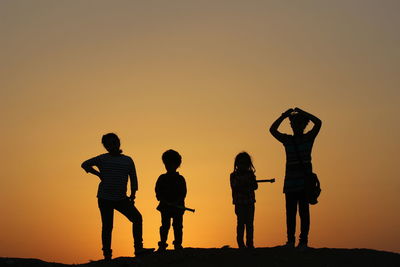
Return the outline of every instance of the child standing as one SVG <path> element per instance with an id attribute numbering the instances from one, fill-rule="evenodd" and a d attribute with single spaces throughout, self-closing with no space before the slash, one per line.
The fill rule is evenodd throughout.
<path id="1" fill-rule="evenodd" d="M 115 133 L 109 133 L 102 136 L 102 143 L 108 153 L 102 154 L 93 158 L 89 159 L 82 163 L 81 167 L 87 172 L 98 176 L 100 180 L 97 197 L 98 197 L 98 206 L 100 210 L 102 223 L 102 242 L 104 259 L 108 261 L 112 259 L 112 253 L 111 244 L 113 224 L 114 210 L 117 210 L 130 220 L 133 226 L 132 232 L 134 241 L 135 255 L 137 256 L 152 252 L 155 248 L 143 248 L 142 231 L 142 216 L 134 204 L 135 195 L 138 188 L 138 184 L 135 166 L 132 158 L 123 154 L 120 148 L 120 139 Z M 128 177 L 130 180 L 131 197 L 126 197 L 127 189 Z"/>
<path id="2" fill-rule="evenodd" d="M 258 187 L 256 180 L 255 171 L 250 155 L 245 152 L 241 152 L 236 157 L 234 163 L 234 170 L 230 176 L 230 183 L 232 191 L 233 203 L 235 206 L 235 213 L 237 217 L 237 241 L 239 248 L 254 248 L 253 237 L 254 228 L 253 227 L 255 207 L 255 191 Z M 243 240 L 245 229 L 246 231 L 246 246 Z"/>
<path id="3" fill-rule="evenodd" d="M 179 153 L 173 150 L 168 150 L 162 154 L 162 160 L 167 171 L 165 174 L 160 175 L 156 183 L 155 189 L 157 200 L 160 202 L 157 208 L 161 214 L 161 220 L 162 224 L 160 228 L 160 242 L 158 243 L 159 247 L 158 251 L 165 251 L 168 245 L 167 243 L 169 228 L 170 230 L 171 218 L 173 222 L 174 238 L 173 242 L 175 250 L 182 249 L 183 224 L 184 202 L 187 192 L 185 178 L 176 171 L 181 164 L 181 157 Z"/>

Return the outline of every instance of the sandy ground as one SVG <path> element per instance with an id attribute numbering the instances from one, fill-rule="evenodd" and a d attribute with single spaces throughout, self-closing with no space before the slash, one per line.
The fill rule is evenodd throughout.
<path id="1" fill-rule="evenodd" d="M 67 266 L 92 267 L 113 266 L 117 267 L 141 266 L 139 267 L 178 266 L 202 267 L 207 266 L 230 267 L 234 266 L 249 267 L 254 266 L 273 267 L 277 266 L 310 267 L 318 266 L 325 267 L 359 266 L 366 267 L 370 266 L 395 267 L 400 267 L 400 254 L 388 252 L 365 249 L 334 249 L 330 248 L 310 249 L 303 251 L 275 247 L 273 248 L 258 248 L 251 250 L 241 250 L 229 248 L 213 249 L 191 248 L 187 248 L 181 251 L 175 251 L 169 250 L 163 253 L 155 253 L 138 258 L 128 257 L 122 257 L 114 259 L 110 262 L 98 261 L 94 261 L 83 264 L 71 265 L 45 262 L 37 259 L 9 258 L 0 258 L 0 266 L 9 267 L 48 267 L 52 266 L 56 267 Z"/>

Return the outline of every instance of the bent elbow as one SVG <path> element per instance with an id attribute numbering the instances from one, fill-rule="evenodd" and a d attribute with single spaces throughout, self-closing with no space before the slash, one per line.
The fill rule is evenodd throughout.
<path id="1" fill-rule="evenodd" d="M 272 134 L 270 135 L 276 136 L 277 134 L 277 128 L 273 126 L 272 125 L 269 129 L 269 132 Z"/>
<path id="2" fill-rule="evenodd" d="M 83 162 L 81 165 L 81 168 L 85 170 L 87 173 L 88 165 L 85 163 L 87 162 Z"/>
<path id="3" fill-rule="evenodd" d="M 315 125 L 319 130 L 322 126 L 322 121 L 321 120 L 317 118 L 315 122 Z"/>
<path id="4" fill-rule="evenodd" d="M 269 128 L 269 132 L 272 134 L 274 130 L 274 128 L 272 126 Z"/>

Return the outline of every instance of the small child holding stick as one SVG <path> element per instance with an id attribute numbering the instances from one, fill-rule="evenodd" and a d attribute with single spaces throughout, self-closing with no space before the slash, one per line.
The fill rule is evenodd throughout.
<path id="1" fill-rule="evenodd" d="M 255 170 L 250 155 L 246 152 L 241 152 L 236 157 L 234 163 L 234 169 L 230 176 L 230 183 L 232 191 L 233 203 L 235 206 L 235 213 L 237 217 L 237 242 L 240 249 L 247 248 L 254 248 L 253 237 L 254 228 L 253 226 L 254 222 L 255 204 L 255 191 L 258 187 L 255 174 Z M 244 242 L 244 233 L 246 229 L 246 245 Z"/>
<path id="2" fill-rule="evenodd" d="M 156 193 L 156 197 L 160 202 L 157 208 L 160 211 L 162 224 L 160 228 L 160 239 L 158 251 L 165 251 L 168 245 L 167 242 L 168 234 L 172 220 L 172 224 L 174 232 L 174 239 L 173 243 L 176 251 L 182 249 L 183 225 L 183 215 L 185 210 L 184 203 L 187 191 L 185 178 L 176 171 L 180 167 L 182 159 L 180 154 L 173 150 L 168 150 L 162 154 L 162 160 L 167 171 L 165 174 L 160 175 L 156 183 L 155 191 Z"/>

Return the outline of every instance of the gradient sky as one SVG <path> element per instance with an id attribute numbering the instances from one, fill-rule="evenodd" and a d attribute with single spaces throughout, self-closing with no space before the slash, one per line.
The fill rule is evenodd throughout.
<path id="1" fill-rule="evenodd" d="M 169 148 L 179 151 L 184 159 L 179 172 L 185 176 L 188 186 L 187 205 L 198 211 L 184 216 L 184 247 L 208 247 L 235 246 L 235 218 L 228 179 L 235 155 L 244 150 L 252 155 L 258 178 L 277 178 L 276 184 L 262 184 L 256 193 L 255 246 L 271 247 L 285 243 L 284 196 L 282 192 L 285 160 L 283 147 L 268 132 L 269 125 L 287 108 L 299 106 L 323 119 L 323 127 L 314 145 L 313 158 L 315 171 L 319 174 L 323 189 L 319 204 L 311 208 L 310 246 L 317 247 L 369 248 L 400 252 L 399 138 L 400 33 L 399 1 L 236 1 L 10 1 L 2 0 L 0 4 L 0 93 L 1 138 L 0 223 L 0 257 L 30 257 L 66 263 L 80 263 L 101 258 L 100 219 L 96 201 L 97 179 L 80 169 L 81 161 L 104 152 L 100 142 L 101 134 L 113 131 L 120 136 L 124 153 L 133 157 L 137 167 L 139 186 L 136 203 L 144 218 L 144 243 L 148 248 L 157 246 L 160 217 L 154 192 L 155 179 L 164 171 L 160 155 Z M 116 213 L 113 236 L 114 256 L 133 256 L 130 222 Z M 281 129 L 290 132 L 287 122 Z"/>

